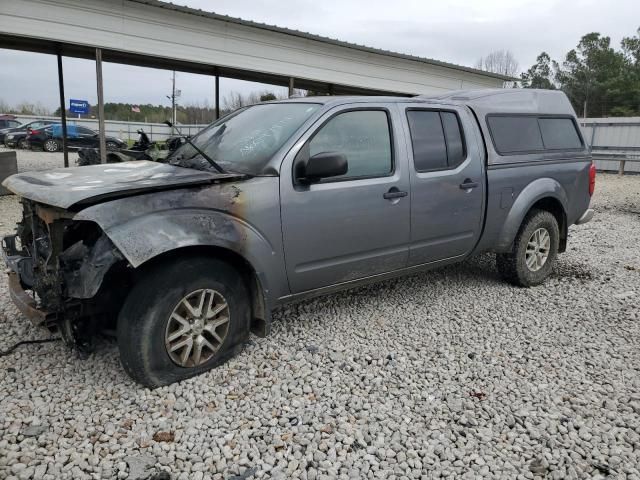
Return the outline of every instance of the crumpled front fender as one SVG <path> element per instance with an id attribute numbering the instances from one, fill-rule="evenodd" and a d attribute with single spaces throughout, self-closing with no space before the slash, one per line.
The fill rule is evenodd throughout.
<path id="1" fill-rule="evenodd" d="M 255 271 L 267 302 L 270 306 L 276 295 L 283 295 L 279 290 L 287 285 L 280 245 L 273 245 L 262 232 L 239 215 L 246 216 L 248 209 L 242 202 L 243 191 L 232 185 L 220 185 L 216 187 L 174 190 L 118 199 L 89 207 L 76 214 L 75 220 L 89 220 L 97 223 L 129 263 L 136 268 L 164 253 L 187 247 L 201 247 L 206 246 L 224 248 L 241 256 Z M 280 231 L 279 222 L 269 217 L 269 237 L 280 238 L 272 232 Z M 262 218 L 280 214 L 278 209 L 262 210 Z"/>

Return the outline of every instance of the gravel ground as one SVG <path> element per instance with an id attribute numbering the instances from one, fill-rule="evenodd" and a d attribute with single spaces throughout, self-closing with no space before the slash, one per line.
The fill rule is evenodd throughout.
<path id="1" fill-rule="evenodd" d="M 554 276 L 543 286 L 530 289 L 513 288 L 498 279 L 492 257 L 483 255 L 456 266 L 293 305 L 277 311 L 271 337 L 252 340 L 239 357 L 202 376 L 152 391 L 135 385 L 120 368 L 115 341 L 103 340 L 89 359 L 81 360 L 59 343 L 25 346 L 0 360 L 0 478 L 38 479 L 145 478 L 165 470 L 173 479 L 324 478 L 617 478 L 640 479 L 640 356 L 638 352 L 640 280 L 640 177 L 600 175 L 594 202 L 597 214 L 591 223 L 572 228 L 568 252 L 561 255 Z M 24 339 L 43 338 L 45 334 L 30 327 L 10 303 L 3 278 L 0 282 L 0 349 Z M 1 231 L 9 231 L 18 215 L 15 197 L 0 198 Z"/>
<path id="2" fill-rule="evenodd" d="M 62 153 L 50 153 L 41 151 L 15 150 L 17 154 L 18 168 L 18 172 L 38 170 L 44 170 L 53 168 L 64 167 L 64 158 Z M 77 152 L 68 152 L 70 166 L 76 166 L 76 161 L 78 157 Z M 3 146 L 0 146 L 0 152 L 13 151 L 13 149 L 9 149 Z"/>

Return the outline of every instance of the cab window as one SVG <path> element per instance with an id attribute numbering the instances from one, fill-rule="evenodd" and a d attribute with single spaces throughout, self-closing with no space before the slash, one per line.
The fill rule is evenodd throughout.
<path id="1" fill-rule="evenodd" d="M 319 153 L 334 152 L 347 156 L 348 170 L 346 174 L 329 178 L 324 182 L 349 179 L 385 176 L 390 174 L 393 169 L 390 124 L 387 112 L 383 110 L 355 110 L 337 114 L 321 127 L 308 144 L 309 156 L 313 156 Z"/>

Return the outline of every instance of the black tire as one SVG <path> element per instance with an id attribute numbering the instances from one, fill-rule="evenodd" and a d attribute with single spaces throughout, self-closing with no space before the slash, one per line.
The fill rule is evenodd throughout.
<path id="1" fill-rule="evenodd" d="M 247 290 L 240 274 L 230 265 L 218 259 L 190 256 L 181 259 L 155 264 L 140 275 L 128 296 L 118 318 L 117 335 L 121 362 L 126 372 L 136 381 L 145 386 L 152 388 L 170 384 L 205 372 L 223 363 L 239 351 L 249 334 L 250 322 L 250 309 Z M 201 289 L 212 289 L 221 294 L 228 305 L 229 320 L 226 335 L 215 354 L 205 362 L 197 366 L 180 366 L 172 360 L 165 345 L 169 319 L 184 297 Z"/>
<path id="2" fill-rule="evenodd" d="M 26 148 L 25 143 L 25 139 L 19 139 L 16 146 L 17 149 L 24 149 Z"/>
<path id="3" fill-rule="evenodd" d="M 498 271 L 505 280 L 517 286 L 528 287 L 539 285 L 551 274 L 554 264 L 557 258 L 560 234 L 557 220 L 551 212 L 540 210 L 534 210 L 526 216 L 514 241 L 513 250 L 509 253 L 496 255 L 496 263 Z M 526 256 L 528 243 L 534 233 L 540 229 L 545 229 L 551 238 L 546 260 L 538 270 L 534 271 L 527 265 Z"/>
<path id="4" fill-rule="evenodd" d="M 61 145 L 58 141 L 51 139 L 47 139 L 43 144 L 43 150 L 50 153 L 57 152 L 61 150 Z"/>

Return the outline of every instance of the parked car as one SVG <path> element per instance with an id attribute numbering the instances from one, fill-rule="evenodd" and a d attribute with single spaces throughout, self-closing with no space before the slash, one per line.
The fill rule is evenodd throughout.
<path id="1" fill-rule="evenodd" d="M 25 148 L 25 139 L 30 129 L 36 129 L 45 127 L 54 123 L 53 121 L 45 120 L 36 120 L 9 129 L 5 131 L 3 140 L 5 145 L 10 148 Z"/>
<path id="2" fill-rule="evenodd" d="M 210 370 L 238 352 L 251 331 L 263 337 L 270 331 L 271 311 L 276 305 L 457 262 L 480 252 L 496 252 L 498 270 L 506 280 L 523 288 L 538 285 L 550 275 L 558 254 L 566 250 L 570 225 L 588 222 L 594 214 L 589 206 L 595 183 L 595 168 L 567 97 L 560 91 L 512 89 L 456 92 L 432 98 L 365 97 L 324 97 L 291 99 L 246 107 L 210 125 L 171 155 L 165 163 L 139 161 L 15 174 L 2 184 L 21 198 L 24 214 L 15 234 L 3 238 L 11 295 L 20 310 L 37 324 L 59 329 L 68 344 L 85 346 L 97 330 L 116 328 L 122 366 L 136 381 L 151 387 L 168 384 Z"/>
<path id="3" fill-rule="evenodd" d="M 4 115 L 0 115 L 0 143 L 4 143 L 4 138 L 6 131 L 7 131 L 13 128 L 19 127 L 21 124 L 14 115 L 2 114 Z"/>
<path id="4" fill-rule="evenodd" d="M 26 139 L 25 145 L 29 148 L 34 149 L 41 149 L 48 152 L 56 152 L 62 150 L 62 141 L 63 133 L 61 124 L 55 124 L 39 129 L 32 129 Z M 86 127 L 73 125 L 67 125 L 67 144 L 69 149 L 88 148 L 95 148 L 99 147 L 99 137 L 98 133 Z M 116 150 L 127 146 L 126 142 L 117 138 L 108 136 L 105 138 L 107 150 Z"/>

